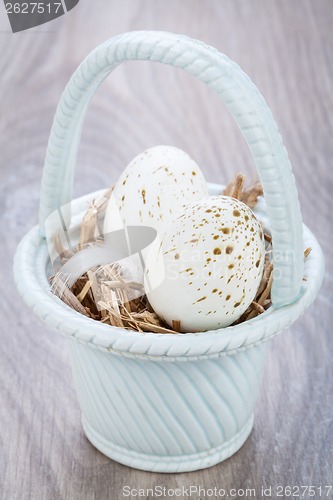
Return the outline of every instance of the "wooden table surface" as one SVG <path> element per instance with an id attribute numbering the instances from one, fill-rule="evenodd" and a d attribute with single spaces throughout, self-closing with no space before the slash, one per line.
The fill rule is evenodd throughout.
<path id="1" fill-rule="evenodd" d="M 82 0 L 71 12 L 44 26 L 12 35 L 2 1 L 0 7 L 0 152 L 1 262 L 0 435 L 0 497 L 5 500 L 42 499 L 121 499 L 125 485 L 135 488 L 198 486 L 209 488 L 256 488 L 256 496 L 237 494 L 234 498 L 262 498 L 261 486 L 333 485 L 333 383 L 332 282 L 332 222 L 331 218 L 333 141 L 333 87 L 333 5 L 331 0 L 250 0 L 139 0 Z M 65 339 L 45 327 L 22 302 L 13 283 L 12 260 L 19 239 L 37 222 L 40 183 L 47 140 L 56 105 L 70 76 L 85 55 L 102 41 L 118 33 L 139 29 L 164 30 L 187 34 L 213 45 L 240 64 L 263 93 L 278 123 L 295 172 L 304 221 L 317 236 L 326 256 L 326 276 L 318 300 L 291 328 L 272 341 L 255 416 L 254 430 L 240 451 L 225 462 L 209 469 L 192 473 L 173 475 L 141 472 L 121 465 L 105 457 L 90 444 L 83 434 Z M 209 180 L 225 183 L 240 171 L 254 178 L 255 168 L 244 140 L 219 99 L 202 84 L 178 70 L 151 63 L 132 63 L 123 64 L 104 84 L 93 100 L 87 115 L 79 155 L 75 191 L 79 194 L 111 185 L 131 158 L 148 147 L 159 144 L 170 144 L 182 148 L 196 159 Z M 318 491 L 315 498 L 323 498 L 326 490 Z M 209 498 L 198 494 L 190 498 Z M 144 498 L 155 498 L 149 492 Z M 308 492 L 301 498 L 311 498 Z"/>

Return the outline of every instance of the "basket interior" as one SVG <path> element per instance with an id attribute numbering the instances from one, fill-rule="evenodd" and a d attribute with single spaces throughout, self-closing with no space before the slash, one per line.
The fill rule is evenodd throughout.
<path id="1" fill-rule="evenodd" d="M 72 309 L 50 292 L 49 278 L 52 272 L 46 240 L 40 235 L 38 227 L 33 228 L 24 238 L 19 246 L 15 260 L 14 273 L 18 288 L 26 302 L 42 320 L 52 327 L 75 340 L 88 343 L 90 347 L 105 350 L 116 354 L 168 359 L 187 360 L 198 357 L 202 358 L 233 354 L 267 340 L 292 324 L 314 300 L 320 287 L 324 271 L 324 261 L 320 246 L 308 228 L 304 225 L 304 248 L 310 246 L 313 250 L 305 262 L 304 279 L 300 295 L 297 301 L 290 305 L 277 309 L 272 306 L 259 316 L 238 325 L 204 332 L 180 334 L 169 334 L 143 333 L 110 326 L 86 317 Z M 105 190 L 100 190 L 72 201 L 72 222 L 73 232 L 80 223 L 87 206 L 88 201 L 101 196 Z M 265 210 L 265 201 L 261 199 L 254 210 L 258 218 L 263 221 L 266 230 L 270 230 Z M 221 193 L 223 186 L 211 183 L 208 190 L 212 194 Z"/>

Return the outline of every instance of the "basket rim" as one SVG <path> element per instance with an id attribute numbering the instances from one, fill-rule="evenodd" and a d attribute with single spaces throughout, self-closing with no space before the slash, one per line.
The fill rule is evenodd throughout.
<path id="1" fill-rule="evenodd" d="M 37 225 L 24 236 L 19 245 L 14 260 L 14 277 L 18 290 L 26 303 L 47 325 L 61 332 L 74 341 L 84 343 L 90 347 L 120 355 L 150 359 L 187 361 L 199 358 L 204 359 L 232 355 L 258 345 L 272 337 L 292 324 L 314 300 L 320 288 L 324 273 L 324 257 L 318 241 L 309 229 L 303 223 L 304 248 L 311 246 L 312 250 L 305 262 L 304 273 L 307 279 L 303 283 L 300 296 L 293 304 L 276 309 L 272 306 L 263 314 L 237 325 L 204 332 L 180 334 L 158 334 L 150 332 L 137 332 L 102 324 L 91 318 L 86 317 L 69 307 L 51 292 L 46 272 L 49 256 L 46 240 L 41 235 Z M 73 209 L 77 214 L 84 208 L 87 201 L 106 190 L 100 190 L 73 200 Z M 222 186 L 215 184 L 209 184 L 210 192 L 220 190 Z M 265 208 L 264 203 L 258 210 L 265 219 Z"/>

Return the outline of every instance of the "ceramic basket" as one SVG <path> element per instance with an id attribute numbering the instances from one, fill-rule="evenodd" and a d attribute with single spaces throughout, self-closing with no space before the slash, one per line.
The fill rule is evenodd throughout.
<path id="1" fill-rule="evenodd" d="M 40 223 L 21 240 L 15 259 L 14 272 L 18 288 L 26 303 L 49 326 L 65 334 L 69 342 L 75 383 L 82 412 L 83 428 L 88 439 L 104 454 L 126 465 L 144 470 L 166 472 L 189 471 L 209 467 L 229 457 L 239 449 L 250 434 L 253 424 L 253 414 L 266 352 L 266 341 L 293 323 L 313 301 L 319 289 L 324 271 L 322 252 L 314 236 L 302 223 L 296 188 L 289 160 L 271 113 L 256 87 L 237 65 L 215 49 L 184 36 L 161 32 L 141 32 L 124 33 L 107 41 L 95 49 L 77 69 L 66 88 L 57 109 L 48 145 L 43 177 L 40 207 Z M 120 63 L 132 60 L 149 60 L 171 65 L 182 69 L 205 83 L 219 95 L 234 117 L 250 148 L 263 186 L 267 207 L 266 214 L 273 240 L 274 276 L 272 291 L 272 306 L 263 314 L 239 325 L 204 333 L 172 334 L 139 333 L 101 324 L 74 311 L 51 293 L 47 272 L 49 257 L 45 236 L 45 221 L 50 214 L 71 201 L 74 170 L 83 119 L 90 100 L 101 83 Z M 71 202 L 71 218 L 84 213 L 92 194 Z M 303 250 L 309 245 L 313 250 L 304 265 Z M 211 192 L 218 191 L 218 187 L 210 186 Z"/>

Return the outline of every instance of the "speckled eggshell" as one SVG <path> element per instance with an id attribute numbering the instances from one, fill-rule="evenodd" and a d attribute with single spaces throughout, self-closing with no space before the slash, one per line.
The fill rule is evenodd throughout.
<path id="1" fill-rule="evenodd" d="M 203 174 L 194 160 L 185 152 L 175 147 L 167 146 L 156 146 L 145 151 L 134 158 L 123 172 L 115 186 L 106 211 L 104 226 L 104 232 L 119 229 L 121 225 L 144 225 L 152 227 L 159 232 L 169 221 L 174 219 L 178 214 L 182 212 L 185 205 L 192 201 L 200 199 L 208 194 L 207 186 Z"/>
<path id="2" fill-rule="evenodd" d="M 263 272 L 265 253 L 265 247 L 262 228 L 251 209 L 240 201 L 226 196 L 208 196 L 188 205 L 180 216 L 171 223 L 167 225 L 158 245 L 152 247 L 146 262 L 145 289 L 149 300 L 156 313 L 171 326 L 174 319 L 180 322 L 182 332 L 204 331 L 228 326 L 238 319 L 248 307 L 254 298 L 260 283 Z"/>

